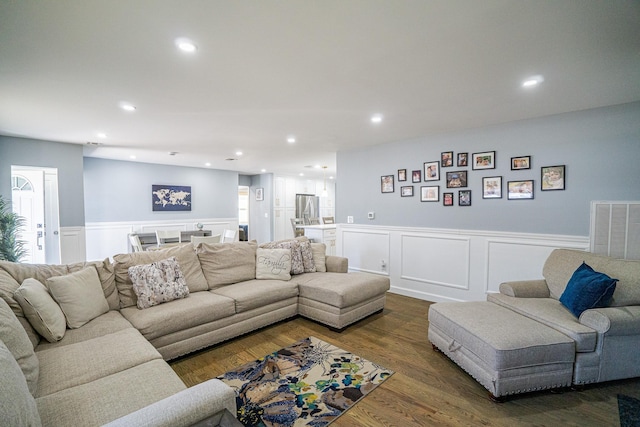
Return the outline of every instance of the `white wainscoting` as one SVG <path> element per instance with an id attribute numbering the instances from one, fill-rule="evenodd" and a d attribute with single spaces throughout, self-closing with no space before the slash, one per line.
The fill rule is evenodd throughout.
<path id="1" fill-rule="evenodd" d="M 549 253 L 556 248 L 589 250 L 589 238 L 580 236 L 552 235 L 465 230 L 458 230 L 337 224 L 337 254 L 348 258 L 350 271 L 362 271 L 389 276 L 392 292 L 431 301 L 462 301 L 485 300 L 487 293 L 498 291 L 501 282 L 542 278 L 542 268 Z"/>
<path id="2" fill-rule="evenodd" d="M 60 227 L 60 252 L 61 264 L 67 264 L 85 261 L 85 255 L 86 251 L 85 244 L 86 239 L 85 236 L 85 227 Z"/>
<path id="3" fill-rule="evenodd" d="M 197 224 L 202 223 L 204 230 L 211 230 L 213 235 L 223 234 L 226 229 L 238 230 L 239 222 L 237 218 L 207 218 L 207 219 L 183 221 L 146 221 L 86 223 L 86 260 L 101 260 L 116 254 L 129 252 L 128 233 L 152 233 L 158 229 L 162 230 L 177 229 L 184 231 L 197 230 Z"/>

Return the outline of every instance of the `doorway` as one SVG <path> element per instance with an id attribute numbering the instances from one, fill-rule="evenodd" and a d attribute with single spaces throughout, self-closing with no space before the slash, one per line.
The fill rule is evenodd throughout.
<path id="1" fill-rule="evenodd" d="M 240 240 L 248 240 L 249 218 L 249 196 L 250 192 L 248 186 L 238 186 L 238 212 L 239 228 L 244 231 L 240 234 L 245 234 L 240 236 Z"/>
<path id="2" fill-rule="evenodd" d="M 12 197 L 12 203 L 13 211 L 25 219 L 25 225 L 19 238 L 24 241 L 27 254 L 21 261 L 28 263 L 60 264 L 60 256 L 59 210 L 58 193 L 58 171 L 54 168 L 46 168 L 19 166 L 12 165 L 11 171 Z"/>

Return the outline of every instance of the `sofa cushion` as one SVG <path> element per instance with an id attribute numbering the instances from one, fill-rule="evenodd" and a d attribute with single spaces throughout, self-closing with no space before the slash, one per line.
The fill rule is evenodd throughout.
<path id="1" fill-rule="evenodd" d="M 303 262 L 304 272 L 306 273 L 313 272 L 317 271 L 315 263 L 313 256 L 313 252 L 311 248 L 311 243 L 309 239 L 305 236 L 301 236 L 296 238 L 300 245 L 300 249 Z"/>
<path id="2" fill-rule="evenodd" d="M 38 426 L 42 425 L 34 397 L 30 393 L 24 376 L 18 364 L 4 343 L 0 341 L 0 386 L 0 419 L 5 423 L 17 426 Z"/>
<path id="3" fill-rule="evenodd" d="M 605 274 L 596 272 L 588 265 L 583 262 L 581 266 L 576 269 L 559 300 L 568 309 L 578 318 L 585 310 L 593 308 L 602 308 L 608 306 L 610 302 L 616 286 L 617 279 L 613 279 Z"/>
<path id="4" fill-rule="evenodd" d="M 252 242 L 236 242 L 232 243 L 202 244 L 197 247 L 197 256 L 200 262 L 205 277 L 208 284 L 208 289 L 214 289 L 222 286 L 247 280 L 255 279 L 256 269 L 256 253 L 257 245 Z"/>
<path id="5" fill-rule="evenodd" d="M 189 289 L 186 284 L 185 278 L 175 257 L 172 257 L 167 259 L 154 262 L 150 264 L 129 267 L 129 275 L 131 279 L 134 291 L 137 297 L 137 307 L 143 309 L 173 300 L 187 297 L 189 294 Z"/>
<path id="6" fill-rule="evenodd" d="M 184 384 L 167 363 L 162 360 L 156 359 L 145 363 L 84 384 L 62 390 L 36 399 L 39 412 L 42 419 L 47 420 L 49 425 L 64 426 L 100 426 L 167 397 L 186 389 Z"/>
<path id="7" fill-rule="evenodd" d="M 617 306 L 640 305 L 640 260 L 623 260 L 576 250 L 562 249 L 556 249 L 548 256 L 543 269 L 543 275 L 547 282 L 552 298 L 559 299 L 575 270 L 584 262 L 591 266 L 594 270 L 618 279 L 610 306 Z"/>
<path id="8" fill-rule="evenodd" d="M 347 307 L 376 297 L 385 293 L 390 287 L 390 282 L 388 277 L 365 273 L 326 273 L 305 274 L 298 280 L 294 277 L 291 281 L 296 281 L 299 285 L 299 292 L 300 296 L 313 300 L 320 301 L 338 308 Z"/>
<path id="9" fill-rule="evenodd" d="M 10 351 L 20 367 L 24 375 L 30 392 L 35 396 L 37 389 L 39 370 L 39 362 L 36 356 L 31 342 L 24 329 L 11 309 L 4 299 L 0 299 L 0 339 Z"/>
<path id="10" fill-rule="evenodd" d="M 291 249 L 291 273 L 292 275 L 304 273 L 304 266 L 301 249 L 300 242 L 294 239 L 285 240 L 265 243 L 260 246 L 263 248 L 274 248 Z"/>
<path id="11" fill-rule="evenodd" d="M 40 351 L 52 348 L 58 348 L 67 345 L 73 344 L 116 332 L 127 329 L 133 329 L 131 323 L 124 318 L 118 310 L 111 310 L 110 311 L 92 320 L 84 325 L 80 328 L 67 330 L 61 341 L 51 343 L 43 339 L 35 349 L 36 354 Z"/>
<path id="12" fill-rule="evenodd" d="M 227 297 L 235 300 L 235 309 L 238 314 L 259 307 L 265 306 L 279 301 L 298 296 L 298 285 L 292 281 L 272 280 L 250 280 L 219 288 L 210 292 Z"/>
<path id="13" fill-rule="evenodd" d="M 264 279 L 289 280 L 291 279 L 290 271 L 291 269 L 291 251 L 287 249 L 271 249 L 257 248 L 256 257 L 256 279 Z"/>
<path id="14" fill-rule="evenodd" d="M 131 328 L 70 345 L 43 350 L 37 353 L 40 363 L 40 372 L 36 397 L 45 396 L 69 388 L 88 383 L 131 368 L 154 359 L 162 359 L 160 354 L 136 329 Z"/>
<path id="15" fill-rule="evenodd" d="M 114 261 L 115 278 L 120 300 L 120 307 L 122 308 L 136 305 L 137 298 L 133 290 L 133 286 L 128 273 L 128 268 L 136 265 L 147 264 L 171 257 L 175 257 L 183 273 L 190 292 L 194 292 L 207 290 L 208 286 L 197 256 L 191 244 L 171 247 L 162 250 L 138 252 L 125 254 L 118 254 L 113 257 Z"/>
<path id="16" fill-rule="evenodd" d="M 14 292 L 14 297 L 19 303 L 31 325 L 49 342 L 56 342 L 62 339 L 66 330 L 66 322 L 64 314 L 59 306 L 54 300 L 44 285 L 35 279 L 26 279 L 18 289 Z"/>
<path id="17" fill-rule="evenodd" d="M 119 309 L 119 299 L 118 292 L 115 281 L 115 272 L 113 264 L 110 261 L 108 257 L 104 261 L 81 262 L 68 265 L 68 273 L 74 273 L 90 266 L 94 266 L 98 273 L 103 291 L 111 310 Z"/>
<path id="18" fill-rule="evenodd" d="M 109 305 L 104 295 L 97 271 L 93 265 L 84 269 L 68 275 L 62 276 L 51 277 L 47 279 L 46 283 L 53 297 L 60 307 L 65 315 L 66 321 L 69 328 L 78 328 L 96 317 L 109 311 Z"/>
<path id="19" fill-rule="evenodd" d="M 558 301 L 552 298 L 518 298 L 496 293 L 492 293 L 487 296 L 487 300 L 491 302 L 505 307 L 550 327 L 568 336 L 576 342 L 576 352 L 591 352 L 595 350 L 597 335 L 595 330 L 579 323 L 579 321 Z"/>
<path id="20" fill-rule="evenodd" d="M 190 293 L 189 298 L 176 300 L 143 310 L 132 307 L 128 307 L 121 310 L 121 314 L 138 330 L 142 333 L 147 340 L 151 340 L 172 333 L 215 321 L 235 314 L 235 304 L 233 300 L 207 291 Z"/>
<path id="21" fill-rule="evenodd" d="M 312 255 L 314 260 L 314 264 L 317 272 L 326 272 L 326 245 L 323 243 L 314 243 L 310 243 L 312 251 Z"/>

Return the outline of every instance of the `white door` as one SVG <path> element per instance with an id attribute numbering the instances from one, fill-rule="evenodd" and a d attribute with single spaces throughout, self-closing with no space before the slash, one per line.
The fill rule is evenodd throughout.
<path id="1" fill-rule="evenodd" d="M 44 169 L 44 184 L 45 188 L 44 192 L 45 240 L 45 260 L 47 264 L 60 264 L 61 260 L 60 253 L 59 211 L 58 196 L 58 188 L 57 169 Z"/>
<path id="2" fill-rule="evenodd" d="M 12 166 L 12 205 L 13 211 L 25 219 L 25 226 L 20 234 L 19 238 L 25 242 L 25 248 L 28 254 L 20 261 L 30 263 L 46 263 L 45 256 L 44 199 L 44 170 L 20 169 Z"/>

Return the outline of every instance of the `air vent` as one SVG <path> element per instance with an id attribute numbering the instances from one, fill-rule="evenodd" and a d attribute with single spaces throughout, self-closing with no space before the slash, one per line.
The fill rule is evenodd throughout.
<path id="1" fill-rule="evenodd" d="M 98 146 L 102 145 L 102 144 L 98 142 L 93 142 L 89 141 L 85 143 L 87 144 L 85 145 L 94 146 Z"/>
<path id="2" fill-rule="evenodd" d="M 235 161 L 239 159 L 236 158 L 228 158 L 224 160 L 228 161 Z"/>

